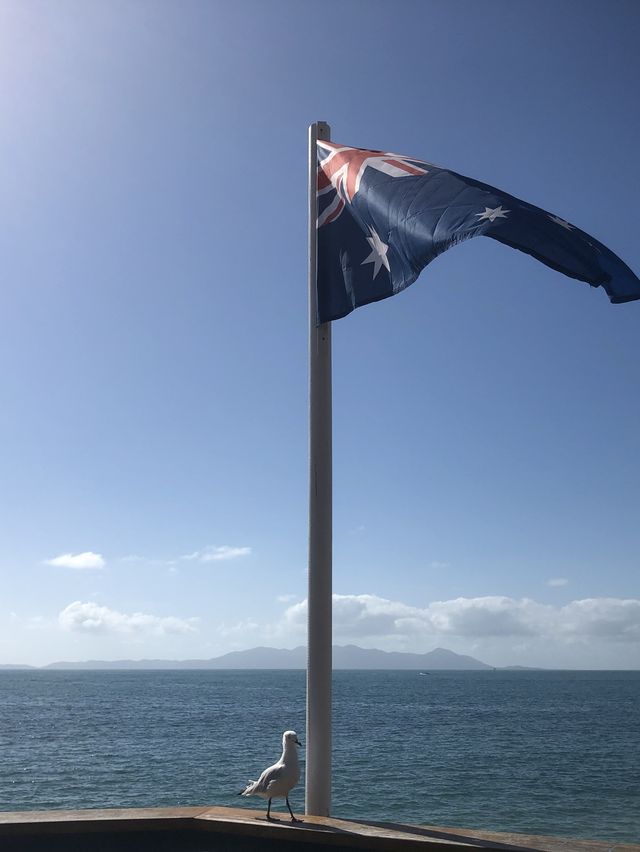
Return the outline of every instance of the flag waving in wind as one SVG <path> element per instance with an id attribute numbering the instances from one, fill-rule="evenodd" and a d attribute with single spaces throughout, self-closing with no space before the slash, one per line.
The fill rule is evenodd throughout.
<path id="1" fill-rule="evenodd" d="M 640 299 L 640 281 L 625 263 L 602 244 L 567 221 L 490 186 L 426 162 L 390 153 L 348 147 L 327 141 L 318 141 L 318 182 L 317 283 L 319 324 L 343 317 L 357 307 L 391 296 L 413 283 L 426 265 L 454 244 L 482 234 L 524 252 L 568 276 L 604 288 L 613 304 Z"/>

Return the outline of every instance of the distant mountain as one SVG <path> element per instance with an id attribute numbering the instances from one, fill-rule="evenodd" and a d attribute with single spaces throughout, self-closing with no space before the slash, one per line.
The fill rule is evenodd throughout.
<path id="1" fill-rule="evenodd" d="M 0 670 L 30 670 L 36 668 L 36 667 L 28 665 L 14 664 L 0 664 Z"/>
<path id="2" fill-rule="evenodd" d="M 544 671 L 545 669 L 538 667 L 533 667 L 518 665 L 514 665 L 512 666 L 506 666 L 502 668 L 506 671 Z"/>
<path id="3" fill-rule="evenodd" d="M 470 656 L 458 654 L 452 651 L 442 648 L 438 648 L 426 653 L 387 652 L 374 649 L 364 649 L 354 645 L 334 646 L 333 652 L 334 668 L 345 669 L 387 669 L 432 670 L 488 670 L 492 667 Z"/>
<path id="4" fill-rule="evenodd" d="M 234 651 L 221 656 L 205 660 L 126 660 L 112 661 L 58 662 L 47 665 L 45 669 L 70 670 L 90 669 L 95 670 L 141 670 L 178 669 L 183 670 L 206 669 L 305 669 L 307 661 L 307 650 L 303 645 L 292 649 L 281 649 L 266 647 L 258 647 L 242 651 Z M 333 646 L 333 668 L 338 669 L 435 670 L 490 670 L 492 667 L 472 657 L 441 648 L 425 653 L 388 652 L 376 649 L 366 649 L 353 645 Z"/>

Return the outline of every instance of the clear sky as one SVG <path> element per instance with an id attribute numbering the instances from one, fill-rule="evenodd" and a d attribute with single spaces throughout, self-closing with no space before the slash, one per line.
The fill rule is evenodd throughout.
<path id="1" fill-rule="evenodd" d="M 640 195 L 640 5 L 634 0 L 364 2 L 109 0 L 1 0 L 0 16 L 0 662 L 42 664 L 61 659 L 204 658 L 261 644 L 289 647 L 304 643 L 307 542 L 307 127 L 313 120 L 327 120 L 338 143 L 388 150 L 441 164 L 535 203 L 595 235 L 640 274 L 638 199 Z M 640 302 L 612 306 L 603 291 L 574 281 L 492 240 L 478 238 L 445 253 L 405 292 L 334 322 L 334 640 L 372 647 L 425 651 L 441 645 L 494 664 L 640 668 Z"/>

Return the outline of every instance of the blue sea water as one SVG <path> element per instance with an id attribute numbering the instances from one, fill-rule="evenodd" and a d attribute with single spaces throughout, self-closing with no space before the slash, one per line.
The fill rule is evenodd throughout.
<path id="1" fill-rule="evenodd" d="M 334 816 L 637 842 L 640 838 L 640 672 L 435 672 L 428 676 L 406 671 L 338 671 L 334 673 L 333 811 Z M 239 789 L 279 755 L 282 730 L 292 728 L 305 738 L 305 674 L 301 671 L 231 671 L 73 672 L 36 670 L 0 672 L 0 810 L 207 805 L 263 807 L 262 800 L 237 798 Z M 303 782 L 290 796 L 294 810 L 303 811 Z"/>

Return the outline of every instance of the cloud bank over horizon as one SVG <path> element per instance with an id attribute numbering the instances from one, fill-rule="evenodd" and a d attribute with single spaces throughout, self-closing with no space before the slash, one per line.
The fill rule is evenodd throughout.
<path id="1" fill-rule="evenodd" d="M 556 605 L 523 598 L 494 595 L 433 601 L 422 607 L 371 594 L 333 594 L 333 642 L 392 651 L 426 652 L 438 646 L 475 657 L 489 664 L 499 666 L 520 665 L 553 668 L 640 668 L 640 598 L 590 597 Z M 231 651 L 260 646 L 292 647 L 306 643 L 307 600 L 292 601 L 291 595 L 277 595 L 269 615 L 248 611 L 239 621 L 221 620 L 197 609 L 182 615 L 158 614 L 148 607 L 127 611 L 90 600 L 74 600 L 54 614 L 19 615 L 12 611 L 6 618 L 13 642 L 0 644 L 0 662 L 15 663 L 17 652 L 25 662 L 27 647 L 34 662 L 48 662 L 44 655 L 80 659 L 97 654 L 108 660 L 134 644 L 137 656 L 177 659 L 194 658 L 205 659 Z"/>
<path id="2" fill-rule="evenodd" d="M 492 637 L 533 637 L 578 640 L 596 637 L 622 642 L 640 642 L 640 599 L 594 598 L 573 601 L 563 606 L 539 603 L 529 598 L 515 599 L 503 596 L 489 596 L 436 601 L 422 608 L 368 594 L 354 595 L 333 594 L 334 634 L 352 639 L 399 638 L 415 635 L 467 637 L 473 639 Z M 294 629 L 306 625 L 307 599 L 288 607 L 283 620 Z"/>

